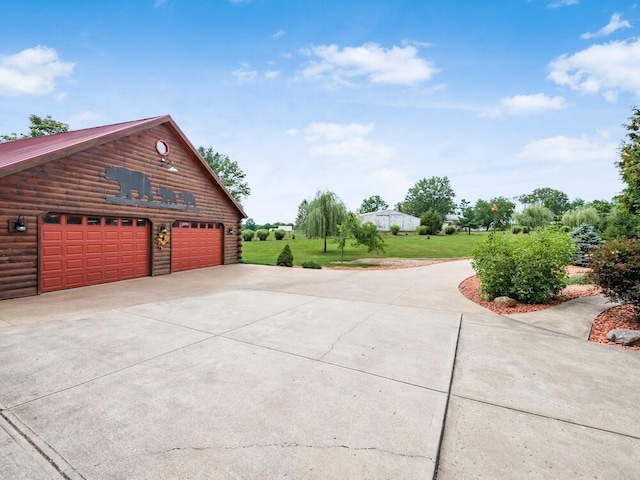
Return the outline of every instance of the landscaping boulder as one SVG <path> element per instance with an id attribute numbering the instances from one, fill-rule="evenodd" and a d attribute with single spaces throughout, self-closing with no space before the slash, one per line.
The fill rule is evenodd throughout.
<path id="1" fill-rule="evenodd" d="M 640 345 L 640 330 L 620 329 L 615 329 L 609 331 L 606 335 L 607 340 L 612 341 L 616 343 L 628 346 L 631 345 Z"/>
<path id="2" fill-rule="evenodd" d="M 499 296 L 501 297 L 497 297 L 492 301 L 499 307 L 504 308 L 508 308 L 516 306 L 518 302 L 514 299 L 507 296 Z"/>

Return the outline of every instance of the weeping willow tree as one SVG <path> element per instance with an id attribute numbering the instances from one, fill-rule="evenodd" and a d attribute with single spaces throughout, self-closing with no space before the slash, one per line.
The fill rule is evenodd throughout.
<path id="1" fill-rule="evenodd" d="M 338 225 L 342 223 L 345 219 L 347 214 L 345 205 L 337 196 L 335 193 L 328 191 L 318 191 L 314 199 L 308 203 L 306 214 L 301 226 L 303 231 L 308 238 L 324 238 L 324 248 L 323 252 L 327 253 L 327 237 L 336 235 L 338 231 Z"/>

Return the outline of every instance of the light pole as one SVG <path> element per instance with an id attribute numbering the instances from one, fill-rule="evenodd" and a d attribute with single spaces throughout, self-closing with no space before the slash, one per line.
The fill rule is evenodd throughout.
<path id="1" fill-rule="evenodd" d="M 493 213 L 494 221 L 493 220 L 494 233 L 496 230 L 497 218 L 497 214 L 498 208 L 497 204 L 493 204 L 491 209 Z"/>

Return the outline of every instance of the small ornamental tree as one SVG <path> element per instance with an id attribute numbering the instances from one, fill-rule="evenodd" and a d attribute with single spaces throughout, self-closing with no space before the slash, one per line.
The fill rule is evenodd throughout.
<path id="1" fill-rule="evenodd" d="M 582 266 L 586 266 L 589 264 L 590 252 L 596 247 L 604 242 L 590 225 L 583 224 L 571 231 L 571 237 L 577 248 L 576 255 L 573 262 L 574 265 Z"/>
<path id="2" fill-rule="evenodd" d="M 590 264 L 591 270 L 587 275 L 588 279 L 602 288 L 604 295 L 611 301 L 620 302 L 631 305 L 635 308 L 636 320 L 640 321 L 640 240 L 619 238 L 608 242 L 593 249 Z"/>
<path id="3" fill-rule="evenodd" d="M 439 213 L 434 210 L 429 210 L 423 214 L 420 219 L 420 225 L 426 226 L 427 235 L 436 235 L 441 231 L 444 219 Z"/>
<path id="4" fill-rule="evenodd" d="M 287 243 L 278 257 L 276 264 L 278 266 L 293 267 L 293 255 L 291 249 Z"/>

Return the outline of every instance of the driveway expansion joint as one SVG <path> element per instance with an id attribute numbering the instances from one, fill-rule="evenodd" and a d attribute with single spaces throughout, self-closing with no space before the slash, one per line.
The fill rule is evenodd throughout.
<path id="1" fill-rule="evenodd" d="M 461 395 L 452 394 L 451 396 L 457 398 L 495 407 L 519 413 L 549 420 L 561 422 L 567 424 L 585 428 L 592 430 L 629 438 L 636 440 L 640 440 L 640 435 L 633 435 L 614 431 L 590 425 L 552 416 L 529 411 L 495 403 Z"/>

